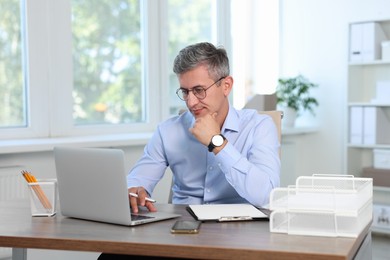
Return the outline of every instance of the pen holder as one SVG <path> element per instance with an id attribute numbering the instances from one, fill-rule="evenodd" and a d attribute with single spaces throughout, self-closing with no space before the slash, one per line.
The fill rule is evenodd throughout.
<path id="1" fill-rule="evenodd" d="M 56 214 L 57 189 L 57 184 L 56 180 L 39 180 L 35 182 L 28 183 L 28 187 L 30 195 L 31 210 L 32 216 L 52 216 Z"/>

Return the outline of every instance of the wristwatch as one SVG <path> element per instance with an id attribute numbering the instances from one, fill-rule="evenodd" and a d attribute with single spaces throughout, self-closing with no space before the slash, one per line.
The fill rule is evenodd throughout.
<path id="1" fill-rule="evenodd" d="M 223 144 L 226 139 L 222 134 L 217 134 L 212 137 L 211 141 L 208 146 L 208 151 L 211 152 L 213 151 L 215 147 L 219 147 L 223 145 Z"/>

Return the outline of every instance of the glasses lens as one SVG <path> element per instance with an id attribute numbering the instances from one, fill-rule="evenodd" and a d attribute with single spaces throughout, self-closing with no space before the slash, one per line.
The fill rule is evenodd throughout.
<path id="1" fill-rule="evenodd" d="M 180 89 L 179 88 L 176 92 L 177 95 L 180 99 L 185 100 L 187 98 L 188 94 L 188 90 Z"/>
<path id="2" fill-rule="evenodd" d="M 193 92 L 196 97 L 200 99 L 206 98 L 205 97 L 205 95 L 206 91 L 201 87 L 197 87 L 193 89 Z"/>
<path id="3" fill-rule="evenodd" d="M 183 89 L 181 89 L 181 88 L 176 91 L 177 96 L 181 99 L 183 100 L 187 100 L 188 98 L 189 92 L 192 91 L 195 96 L 199 99 L 204 99 L 206 96 L 206 89 L 205 89 L 201 87 L 196 87 L 191 90 Z"/>

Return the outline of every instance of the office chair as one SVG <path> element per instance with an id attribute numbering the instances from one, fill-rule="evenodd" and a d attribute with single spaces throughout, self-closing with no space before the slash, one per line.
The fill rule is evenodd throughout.
<path id="1" fill-rule="evenodd" d="M 284 115 L 282 111 L 273 110 L 271 111 L 259 111 L 260 114 L 265 114 L 270 116 L 273 120 L 276 126 L 278 133 L 278 139 L 280 144 L 279 151 L 279 156 L 281 159 L 281 140 L 282 136 L 281 127 L 281 120 L 283 119 L 283 115 Z"/>

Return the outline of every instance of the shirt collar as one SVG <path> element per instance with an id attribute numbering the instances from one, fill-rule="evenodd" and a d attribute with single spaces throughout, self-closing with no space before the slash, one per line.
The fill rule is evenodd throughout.
<path id="1" fill-rule="evenodd" d="M 222 128 L 222 132 L 226 131 L 225 130 L 238 132 L 239 128 L 239 118 L 238 113 L 236 109 L 229 105 L 229 109 L 228 114 L 225 120 L 224 124 Z"/>

